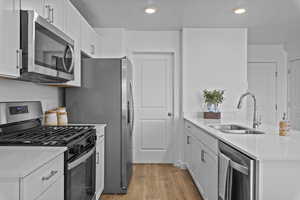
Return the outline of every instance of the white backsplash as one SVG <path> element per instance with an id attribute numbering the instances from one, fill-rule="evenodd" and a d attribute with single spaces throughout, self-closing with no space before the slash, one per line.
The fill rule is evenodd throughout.
<path id="1" fill-rule="evenodd" d="M 242 120 L 246 120 L 246 109 L 243 109 L 239 110 L 235 110 L 231 112 L 222 112 L 221 110 L 221 116 L 222 120 L 226 120 L 228 121 L 233 120 L 231 121 Z M 186 112 L 182 115 L 184 116 L 187 116 L 195 118 L 203 119 L 203 112 Z"/>
<path id="2" fill-rule="evenodd" d="M 0 102 L 15 101 L 41 101 L 42 103 L 43 108 L 44 112 L 46 110 L 55 108 L 62 105 L 63 97 L 63 89 L 55 87 L 45 86 L 27 82 L 12 80 L 4 79 L 0 79 Z"/>

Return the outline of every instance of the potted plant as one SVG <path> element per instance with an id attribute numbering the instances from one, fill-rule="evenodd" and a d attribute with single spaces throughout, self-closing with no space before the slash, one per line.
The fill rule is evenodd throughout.
<path id="1" fill-rule="evenodd" d="M 220 104 L 224 101 L 224 90 L 207 90 L 207 89 L 203 91 L 203 95 L 207 108 L 208 112 L 213 112 L 215 113 L 219 112 L 219 108 Z"/>

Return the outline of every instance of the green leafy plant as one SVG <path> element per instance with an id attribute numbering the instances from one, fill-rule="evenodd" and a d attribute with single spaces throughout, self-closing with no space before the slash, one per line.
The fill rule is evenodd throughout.
<path id="1" fill-rule="evenodd" d="M 212 104 L 221 104 L 224 100 L 224 90 L 214 90 L 210 91 L 206 89 L 203 92 L 203 96 L 205 100 L 205 103 Z"/>

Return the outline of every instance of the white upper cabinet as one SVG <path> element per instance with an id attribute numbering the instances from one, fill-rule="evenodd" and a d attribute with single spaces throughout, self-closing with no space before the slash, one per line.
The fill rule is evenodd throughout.
<path id="1" fill-rule="evenodd" d="M 45 12 L 44 4 L 45 6 L 45 0 L 21 0 L 21 9 L 24 10 L 33 10 L 39 14 L 40 15 L 44 17 L 46 17 L 44 10 Z"/>
<path id="2" fill-rule="evenodd" d="M 22 53 L 20 49 L 20 10 L 33 10 L 43 17 L 49 22 L 71 37 L 75 43 L 75 57 L 74 80 L 66 83 L 56 84 L 54 85 L 65 86 L 72 86 L 81 87 L 81 52 L 83 52 L 87 55 L 92 58 L 100 57 L 102 52 L 101 45 L 101 38 L 82 16 L 69 0 L 0 0 L 0 25 L 3 31 L 0 31 L 0 43 L 1 47 L 0 54 L 0 77 L 17 78 L 20 76 L 20 70 L 22 66 L 22 61 L 21 57 Z"/>
<path id="3" fill-rule="evenodd" d="M 100 37 L 95 31 L 88 23 L 84 18 L 82 18 L 81 25 L 81 45 L 82 51 L 90 57 L 94 58 L 99 57 L 100 53 L 101 54 Z"/>
<path id="4" fill-rule="evenodd" d="M 96 47 L 95 52 L 97 58 L 98 58 L 102 57 L 103 53 L 102 48 L 102 41 L 100 36 L 95 32 L 96 36 L 95 42 L 96 46 L 95 44 Z"/>
<path id="5" fill-rule="evenodd" d="M 20 1 L 16 0 L 0 0 L 0 25 L 1 29 L 0 34 L 0 76 L 14 78 L 19 77 L 20 73 L 20 68 L 22 64 L 21 61 L 21 52 L 19 51 L 20 45 Z"/>
<path id="6" fill-rule="evenodd" d="M 74 40 L 75 44 L 74 51 L 75 49 L 75 59 L 74 76 L 74 80 L 69 82 L 65 83 L 66 86 L 70 86 L 79 87 L 81 86 L 81 30 L 80 25 L 81 27 L 81 16 L 79 12 L 76 9 L 71 2 L 67 1 L 66 4 L 67 5 L 66 10 L 66 22 L 65 26 L 66 34 L 70 36 Z"/>
<path id="7" fill-rule="evenodd" d="M 46 16 L 47 19 L 53 24 L 60 29 L 60 30 L 65 31 L 66 15 L 66 10 L 67 4 L 66 0 L 45 0 L 44 12 Z"/>

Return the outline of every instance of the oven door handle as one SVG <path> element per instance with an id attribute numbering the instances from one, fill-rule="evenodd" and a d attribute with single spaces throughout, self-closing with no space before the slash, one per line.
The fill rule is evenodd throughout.
<path id="1" fill-rule="evenodd" d="M 238 171 L 239 172 L 240 172 L 247 176 L 249 175 L 249 168 L 240 164 L 237 163 L 231 160 L 230 161 L 230 167 Z"/>
<path id="2" fill-rule="evenodd" d="M 95 147 L 94 147 L 86 153 L 85 154 L 74 161 L 68 164 L 68 170 L 70 170 L 76 167 L 87 160 L 89 158 L 90 158 L 95 151 Z"/>

